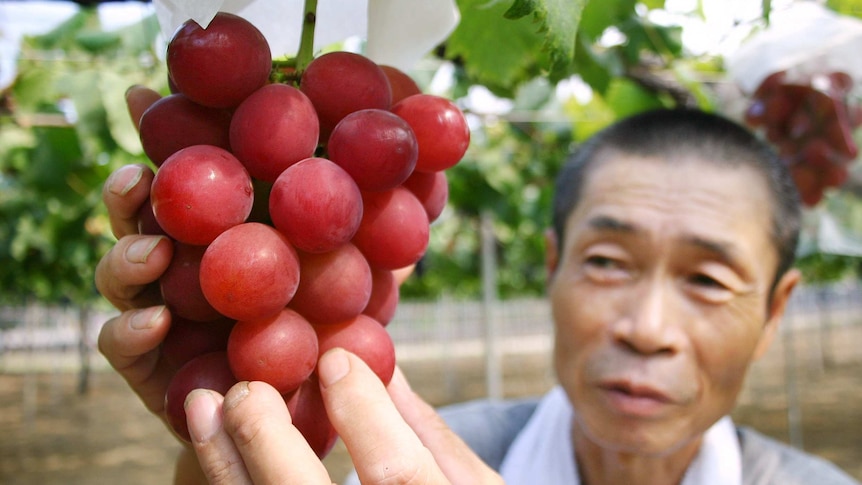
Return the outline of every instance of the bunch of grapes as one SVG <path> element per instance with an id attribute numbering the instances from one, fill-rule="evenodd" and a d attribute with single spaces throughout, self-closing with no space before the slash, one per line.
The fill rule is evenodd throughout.
<path id="1" fill-rule="evenodd" d="M 853 78 L 846 73 L 839 71 L 793 80 L 787 71 L 778 71 L 765 78 L 753 95 L 745 115 L 745 120 L 751 127 L 763 129 L 768 140 L 776 146 L 782 159 L 787 163 L 805 205 L 814 206 L 821 201 L 826 189 L 843 185 L 848 177 L 849 167 L 858 155 L 858 148 L 852 136 L 853 130 L 862 123 L 859 105 L 852 100 Z"/>
<path id="2" fill-rule="evenodd" d="M 318 55 L 297 77 L 298 83 L 274 82 L 271 49 L 257 28 L 241 17 L 220 12 L 205 30 L 190 20 L 173 35 L 166 53 L 172 94 L 160 99 L 144 112 L 139 123 L 143 150 L 158 168 L 152 183 L 149 202 L 140 210 L 140 232 L 167 235 L 174 243 L 174 257 L 160 281 L 162 295 L 174 319 L 162 348 L 165 358 L 178 369 L 166 393 L 167 418 L 178 435 L 189 440 L 182 401 L 191 389 L 203 386 L 223 393 L 239 380 L 261 380 L 273 385 L 285 398 L 295 424 L 320 456 L 326 455 L 336 438 L 323 408 L 315 371 L 318 356 L 334 347 L 344 347 L 364 359 L 385 384 L 391 378 L 395 364 L 394 345 L 385 327 L 393 317 L 399 296 L 393 271 L 417 263 L 427 248 L 430 223 L 440 215 L 449 194 L 445 171 L 463 157 L 471 136 L 463 113 L 446 98 L 421 93 L 415 82 L 402 72 L 347 51 Z"/>

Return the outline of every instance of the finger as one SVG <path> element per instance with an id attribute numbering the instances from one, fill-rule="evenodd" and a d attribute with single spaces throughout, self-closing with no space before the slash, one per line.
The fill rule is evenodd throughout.
<path id="1" fill-rule="evenodd" d="M 160 356 L 159 347 L 170 326 L 170 316 L 163 306 L 149 308 L 125 312 L 104 324 L 98 338 L 98 347 L 109 363 L 129 384 L 149 410 L 158 415 L 163 415 L 165 391 L 174 372 Z"/>
<path id="2" fill-rule="evenodd" d="M 150 106 L 162 97 L 158 92 L 140 85 L 133 85 L 126 92 L 126 101 L 130 117 L 136 129 L 139 128 L 141 116 Z"/>
<path id="3" fill-rule="evenodd" d="M 222 406 L 224 399 L 220 394 L 206 389 L 196 389 L 189 393 L 184 404 L 192 444 L 205 477 L 210 485 L 225 484 L 240 485 L 253 483 L 247 471 L 239 451 L 223 426 Z"/>
<path id="4" fill-rule="evenodd" d="M 225 397 L 223 408 L 224 418 L 224 428 L 232 438 L 254 483 L 289 483 L 293 485 L 319 485 L 332 483 L 325 467 L 297 429 L 293 425 L 283 397 L 271 386 L 262 382 L 241 382 L 229 390 Z"/>
<path id="5" fill-rule="evenodd" d="M 110 175 L 103 186 L 102 199 L 108 211 L 109 219 L 113 233 L 118 239 L 131 234 L 138 234 L 138 211 L 149 196 L 150 188 L 154 175 L 153 170 L 143 164 L 131 164 L 119 168 Z"/>
<path id="6" fill-rule="evenodd" d="M 153 285 L 164 272 L 170 263 L 173 253 L 173 245 L 169 239 L 164 236 L 131 235 L 122 238 L 104 255 L 97 265 L 95 273 L 95 281 L 98 292 L 121 311 L 158 304 L 161 300 L 158 287 Z"/>
<path id="7" fill-rule="evenodd" d="M 409 384 L 400 369 L 396 369 L 387 389 L 396 407 L 404 419 L 431 453 L 447 478 L 454 484 L 502 483 L 501 478 L 477 456 L 461 438 L 451 430 L 439 414 L 410 388 Z"/>
<path id="8" fill-rule="evenodd" d="M 330 420 L 344 442 L 352 459 L 361 483 L 368 485 L 385 483 L 412 484 L 443 484 L 448 482 L 429 451 L 401 417 L 381 381 L 360 358 L 340 348 L 325 352 L 318 364 L 318 369 L 323 397 Z"/>

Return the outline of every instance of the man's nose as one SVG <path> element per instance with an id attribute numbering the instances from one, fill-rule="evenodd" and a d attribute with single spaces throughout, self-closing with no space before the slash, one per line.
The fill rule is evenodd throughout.
<path id="1" fill-rule="evenodd" d="M 675 354 L 679 349 L 681 330 L 679 326 L 683 308 L 671 284 L 658 278 L 638 282 L 627 305 L 627 309 L 614 324 L 612 329 L 614 340 L 638 353 L 646 355 L 661 354 Z"/>

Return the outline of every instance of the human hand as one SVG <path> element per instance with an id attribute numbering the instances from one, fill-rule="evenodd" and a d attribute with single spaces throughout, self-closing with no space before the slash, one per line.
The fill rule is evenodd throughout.
<path id="1" fill-rule="evenodd" d="M 434 410 L 412 391 L 401 373 L 397 370 L 387 389 L 360 358 L 342 349 L 333 349 L 322 356 L 318 365 L 321 391 L 329 418 L 345 444 L 363 484 L 465 484 L 502 483 L 502 479 L 482 462 L 444 423 Z M 211 484 L 332 484 L 324 466 L 293 425 L 282 396 L 273 387 L 261 382 L 240 382 L 224 396 L 209 390 L 195 390 L 190 393 L 185 404 L 193 446 L 205 475 Z"/>
<path id="2" fill-rule="evenodd" d="M 138 211 L 148 197 L 154 173 L 147 165 L 135 164 L 122 167 L 110 175 L 103 188 L 102 197 L 108 213 L 112 231 L 119 241 L 101 259 L 96 268 L 95 280 L 98 292 L 123 313 L 103 324 L 98 341 L 99 348 L 113 367 L 123 376 L 149 409 L 163 418 L 164 393 L 172 372 L 160 357 L 158 347 L 170 326 L 170 316 L 163 306 L 156 281 L 169 265 L 173 248 L 168 239 L 161 236 L 144 236 L 138 234 Z M 159 98 L 158 92 L 135 85 L 127 91 L 126 98 L 131 118 L 137 127 L 142 113 Z"/>

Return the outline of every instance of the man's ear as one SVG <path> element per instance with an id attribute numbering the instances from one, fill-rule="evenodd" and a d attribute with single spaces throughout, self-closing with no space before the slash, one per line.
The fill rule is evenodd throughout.
<path id="1" fill-rule="evenodd" d="M 550 283 L 557 268 L 559 261 L 559 245 L 557 236 L 554 230 L 549 228 L 544 232 L 546 251 L 545 255 L 546 277 L 546 283 Z"/>
<path id="2" fill-rule="evenodd" d="M 757 360 L 763 356 L 770 346 L 777 332 L 791 296 L 794 289 L 801 278 L 801 272 L 797 269 L 791 268 L 779 280 L 774 289 L 765 325 L 759 341 L 754 352 L 754 360 Z"/>

